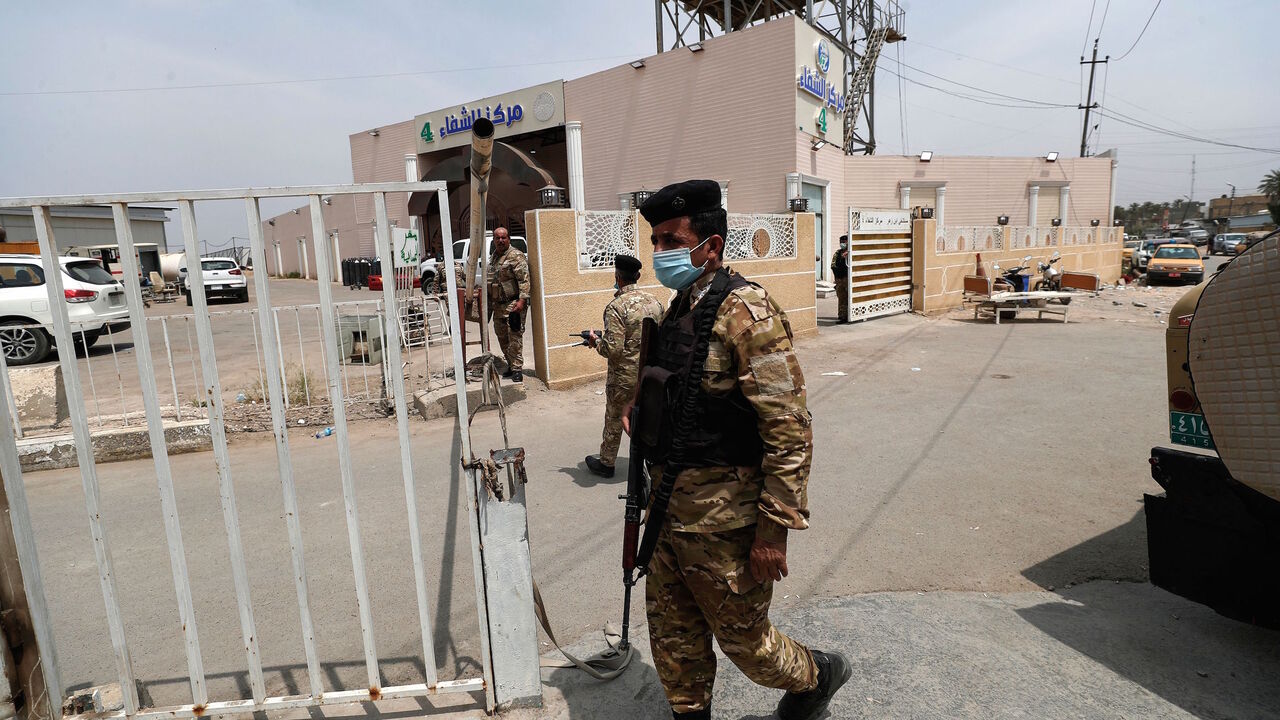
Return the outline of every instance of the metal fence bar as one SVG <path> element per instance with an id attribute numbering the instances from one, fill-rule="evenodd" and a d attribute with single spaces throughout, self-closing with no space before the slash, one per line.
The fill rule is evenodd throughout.
<path id="1" fill-rule="evenodd" d="M 294 307 L 295 317 L 299 347 L 302 381 L 307 407 L 312 405 L 306 362 L 306 354 L 304 349 L 300 317 L 300 313 L 297 307 Z"/>
<path id="2" fill-rule="evenodd" d="M 13 393 L 3 347 L 0 347 L 0 384 L 0 388 L 12 426 L 15 439 L 23 439 L 23 434 Z"/>
<path id="3" fill-rule="evenodd" d="M 291 403 L 286 369 L 281 342 L 281 336 L 278 315 L 279 308 L 271 308 L 272 321 L 274 325 L 275 334 L 274 339 L 276 346 L 279 372 L 284 384 L 284 389 L 283 402 L 286 409 L 291 408 Z"/>
<path id="4" fill-rule="evenodd" d="M 221 384 L 218 373 L 214 340 L 204 283 L 199 281 L 190 285 L 204 382 L 204 394 L 209 404 L 208 415 L 225 526 L 227 533 L 232 575 L 241 625 L 252 696 L 257 703 L 262 703 L 266 696 L 262 665 L 259 653 L 248 578 L 240 530 L 240 523 L 231 473 Z M 180 201 L 179 206 L 187 257 L 194 257 L 200 251 L 194 209 L 191 201 Z"/>
<path id="5" fill-rule="evenodd" d="M 158 484 L 173 579 L 178 605 L 180 631 L 184 638 L 193 705 L 202 706 L 208 701 L 202 658 L 175 492 L 157 387 L 153 381 L 155 372 L 142 300 L 139 267 L 127 205 L 114 202 L 112 210 L 134 340 L 134 353 L 138 371 L 153 460 Z"/>
<path id="6" fill-rule="evenodd" d="M 430 627 L 430 617 L 421 543 L 412 456 L 406 390 L 403 373 L 395 372 L 391 378 L 401 453 L 402 476 L 405 490 L 411 553 L 419 613 L 427 686 L 436 686 L 437 677 L 433 638 Z M 400 369 L 402 362 L 399 321 L 394 290 L 383 284 L 383 294 L 388 310 L 384 315 L 384 334 L 383 353 L 392 367 Z M 383 277 L 394 271 L 394 255 L 387 217 L 386 201 L 384 193 L 374 193 L 374 200 L 378 254 L 381 258 Z"/>
<path id="7" fill-rule="evenodd" d="M 139 708 L 131 657 L 124 633 L 124 626 L 119 606 L 114 567 L 105 529 L 102 522 L 96 467 L 75 352 L 58 352 L 64 383 L 86 504 L 86 508 L 104 602 L 126 713 L 135 715 Z M 32 207 L 43 266 L 51 269 L 46 275 L 46 288 L 56 341 L 59 347 L 69 349 L 74 348 L 55 241 L 47 207 L 37 205 Z"/>
<path id="8" fill-rule="evenodd" d="M 276 186 L 258 188 L 147 192 L 103 194 L 0 198 L 0 208 L 28 208 L 36 206 L 56 206 L 123 203 L 130 204 L 158 202 L 174 202 L 182 200 L 235 200 L 316 195 L 359 195 L 373 192 L 406 193 L 434 190 L 442 185 L 437 182 L 387 182 L 356 185 Z"/>
<path id="9" fill-rule="evenodd" d="M 491 713 L 495 706 L 493 670 L 489 638 L 489 621 L 485 593 L 482 555 L 478 521 L 478 484 L 474 469 L 459 468 L 466 480 L 467 512 L 472 549 L 473 571 L 481 644 L 482 668 L 485 682 L 486 708 Z M 456 272 L 446 271 L 451 338 L 458 339 L 452 343 L 457 403 L 457 424 L 463 462 L 469 464 L 472 453 L 466 418 L 469 417 L 467 398 L 465 366 L 461 330 L 461 323 Z M 452 238 L 449 213 L 442 211 L 440 215 L 441 237 Z M 441 189 L 436 191 L 440 209 L 448 207 L 448 191 Z"/>
<path id="10" fill-rule="evenodd" d="M 354 473 L 351 457 L 350 440 L 340 380 L 337 369 L 341 359 L 336 327 L 336 313 L 332 303 L 331 271 L 328 263 L 319 262 L 316 268 L 324 333 L 323 340 L 325 352 L 329 359 L 326 363 L 329 396 L 333 399 L 332 408 L 335 433 L 338 439 L 339 464 L 346 515 L 346 519 L 369 688 L 371 693 L 377 688 L 380 695 L 381 682 L 375 645 L 371 609 L 360 532 Z M 320 195 L 309 195 L 313 246 L 317 257 L 323 257 L 325 237 L 322 205 Z"/>
<path id="11" fill-rule="evenodd" d="M 172 389 L 174 398 L 175 416 L 175 421 L 180 422 L 181 418 L 180 410 L 181 404 L 176 381 L 176 375 L 173 360 L 170 338 L 167 325 L 167 317 L 161 316 L 161 322 L 165 349 L 171 380 Z"/>
<path id="12" fill-rule="evenodd" d="M 318 700 L 324 693 L 324 685 L 316 651 L 314 627 L 309 605 L 308 583 L 305 566 L 298 502 L 289 447 L 287 419 L 285 415 L 280 367 L 280 348 L 271 310 L 269 280 L 266 273 L 254 272 L 254 279 L 260 329 L 262 337 L 273 429 L 276 442 L 278 466 L 284 500 L 284 506 L 300 617 L 303 645 L 307 664 L 310 696 Z M 259 205 L 257 198 L 247 197 L 245 203 L 253 264 L 258 268 L 267 268 Z"/>
<path id="13" fill-rule="evenodd" d="M 61 715 L 60 702 L 62 691 L 57 654 L 53 636 L 51 620 L 40 569 L 16 440 L 21 437 L 3 351 L 0 349 L 0 376 L 3 380 L 4 390 L 0 395 L 0 473 L 7 498 L 9 520 L 11 525 L 27 603 L 28 613 L 40 654 L 40 665 L 45 687 L 45 720 L 58 720 Z M 33 720 L 36 716 L 38 698 L 28 698 L 28 711 Z"/>
<path id="14" fill-rule="evenodd" d="M 95 385 L 92 368 L 92 359 L 86 350 L 86 368 L 89 379 L 90 388 L 93 398 L 98 425 L 101 426 L 104 424 L 102 419 L 100 403 Z M 85 339 L 83 325 L 80 328 L 82 345 Z"/>
<path id="15" fill-rule="evenodd" d="M 128 409 L 125 397 L 123 380 L 119 364 L 111 326 L 107 325 L 106 327 L 108 342 L 111 348 L 113 362 L 117 377 L 117 383 L 120 393 L 122 417 L 125 427 L 129 426 Z M 86 362 L 90 362 L 88 348 L 85 344 L 85 354 Z M 74 345 L 69 353 L 74 357 Z M 82 332 L 82 344 L 85 337 Z"/>
<path id="16" fill-rule="evenodd" d="M 192 374 L 192 388 L 196 388 L 200 386 L 196 364 L 196 354 L 192 340 L 191 329 L 191 315 L 183 316 L 188 345 L 188 351 Z M 201 401 L 198 397 L 195 402 L 196 406 L 196 414 L 199 415 L 199 410 L 202 405 Z"/>
<path id="17" fill-rule="evenodd" d="M 251 330 L 255 347 L 255 360 L 257 367 L 259 382 L 259 396 L 265 403 L 266 397 L 265 383 L 263 378 L 262 361 L 262 356 L 259 343 L 257 323 L 257 314 L 254 312 L 250 314 L 250 320 Z"/>

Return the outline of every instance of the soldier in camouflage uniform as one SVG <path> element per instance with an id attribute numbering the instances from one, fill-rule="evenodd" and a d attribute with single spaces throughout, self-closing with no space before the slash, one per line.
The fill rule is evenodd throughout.
<path id="1" fill-rule="evenodd" d="M 663 309 L 660 301 L 636 287 L 642 266 L 639 260 L 631 256 L 619 254 L 615 258 L 615 295 L 604 311 L 603 336 L 597 337 L 592 331 L 586 342 L 608 361 L 605 422 L 599 456 L 587 456 L 585 463 L 591 472 L 602 477 L 614 477 L 616 459 L 622 435 L 622 411 L 633 399 L 638 374 L 640 345 L 644 320 L 650 317 L 656 321 L 661 317 Z"/>
<path id="2" fill-rule="evenodd" d="M 530 294 L 530 280 L 527 256 L 521 251 L 511 246 L 507 229 L 500 227 L 493 230 L 492 256 L 489 262 L 487 288 L 494 329 L 508 367 L 503 376 L 512 378 L 516 382 L 523 382 L 523 335 Z"/>
<path id="3" fill-rule="evenodd" d="M 774 584 L 787 575 L 786 541 L 788 531 L 808 528 L 807 488 L 812 452 L 812 434 L 803 376 L 792 345 L 792 334 L 786 315 L 763 288 L 722 267 L 727 225 L 718 182 L 706 180 L 672 184 L 652 196 L 639 210 L 653 228 L 654 270 L 661 283 L 678 291 L 666 313 L 647 363 L 686 377 L 697 354 L 699 325 L 688 320 L 715 314 L 698 394 L 701 421 L 681 447 L 686 456 L 665 458 L 680 465 L 665 518 L 655 518 L 652 504 L 648 522 L 663 522 L 646 579 L 646 606 L 654 663 L 676 718 L 709 719 L 716 664 L 711 637 L 746 676 L 760 685 L 787 690 L 776 711 L 782 720 L 811 720 L 822 716 L 835 692 L 852 674 L 840 653 L 812 651 L 779 631 L 767 617 Z M 664 466 L 649 468 L 655 488 L 662 482 Z"/>

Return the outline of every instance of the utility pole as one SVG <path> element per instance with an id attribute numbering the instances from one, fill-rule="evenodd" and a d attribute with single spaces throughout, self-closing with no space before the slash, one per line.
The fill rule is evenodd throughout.
<path id="1" fill-rule="evenodd" d="M 1196 156 L 1192 154 L 1191 172 L 1190 191 L 1188 199 L 1194 204 L 1194 198 L 1196 167 Z"/>
<path id="2" fill-rule="evenodd" d="M 1080 65 L 1089 64 L 1090 68 L 1089 82 L 1086 103 L 1077 107 L 1085 111 L 1082 132 L 1080 157 L 1087 157 L 1087 142 L 1089 126 L 1089 118 L 1091 110 L 1099 106 L 1093 102 L 1093 90 L 1096 68 L 1096 64 L 1106 64 L 1109 60 L 1109 55 L 1102 61 L 1097 60 L 1099 39 L 1095 38 L 1091 60 L 1087 61 L 1081 56 Z"/>

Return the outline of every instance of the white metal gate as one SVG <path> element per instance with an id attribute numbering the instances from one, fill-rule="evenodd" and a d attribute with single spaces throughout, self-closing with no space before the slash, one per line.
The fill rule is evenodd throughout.
<path id="1" fill-rule="evenodd" d="M 892 209 L 885 210 L 858 208 L 850 208 L 848 225 L 849 245 L 849 271 L 846 283 L 849 321 L 856 321 L 911 311 L 912 277 L 912 237 L 909 211 Z"/>
<path id="2" fill-rule="evenodd" d="M 436 191 L 443 237 L 451 237 L 445 183 L 408 182 L 374 184 L 0 199 L 0 207 L 27 207 L 34 213 L 43 267 L 58 267 L 49 207 L 92 204 L 111 205 L 124 268 L 123 274 L 178 610 L 173 629 L 183 638 L 191 700 L 186 706 L 141 707 L 113 564 L 113 551 L 102 522 L 99 485 L 76 353 L 59 352 L 88 519 L 115 660 L 114 674 L 123 690 L 124 710 L 116 715 L 131 718 L 187 718 L 459 693 L 484 693 L 484 708 L 493 711 L 495 695 L 481 535 L 476 472 L 454 469 L 465 481 L 483 676 L 444 681 L 437 678 L 418 515 L 404 374 L 388 372 L 397 423 L 425 682 L 399 686 L 382 686 L 356 498 L 356 485 L 340 370 L 340 350 L 329 262 L 316 262 L 323 332 L 324 377 L 331 397 L 347 530 L 368 686 L 357 690 L 328 691 L 317 654 L 298 500 L 285 412 L 285 394 L 267 273 L 253 275 L 267 386 L 308 682 L 303 695 L 268 696 L 263 674 L 225 428 L 224 408 L 204 283 L 190 282 L 220 497 L 251 698 L 216 699 L 208 694 L 181 528 L 145 317 L 128 208 L 131 203 L 173 203 L 178 207 L 187 257 L 200 257 L 194 205 L 199 201 L 244 200 L 254 268 L 267 268 L 259 205 L 260 198 L 303 197 L 310 199 L 314 258 L 326 258 L 322 195 L 372 194 L 376 213 L 376 237 L 384 278 L 395 275 L 386 194 Z M 8 394 L 0 392 L 0 463 L 46 686 L 52 699 L 49 717 L 57 717 L 62 685 L 22 476 Z M 48 302 L 53 311 L 52 333 L 59 348 L 74 347 L 60 272 L 46 272 Z M 395 284 L 383 284 L 386 366 L 402 368 L 401 334 L 397 327 Z M 460 417 L 468 417 L 466 383 L 458 382 L 457 399 Z M 461 345 L 453 341 L 455 378 L 465 378 Z M 463 458 L 472 458 L 469 435 L 461 422 L 458 429 Z M 459 309 L 448 308 L 450 337 L 459 338 Z M 455 274 L 448 271 L 449 298 L 456 297 Z"/>

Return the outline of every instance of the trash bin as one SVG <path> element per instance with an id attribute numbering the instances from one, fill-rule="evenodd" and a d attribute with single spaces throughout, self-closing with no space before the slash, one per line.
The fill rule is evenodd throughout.
<path id="1" fill-rule="evenodd" d="M 342 262 L 342 279 L 345 286 L 357 289 L 368 285 L 368 278 L 373 272 L 376 262 L 374 258 L 365 257 L 346 258 Z"/>

